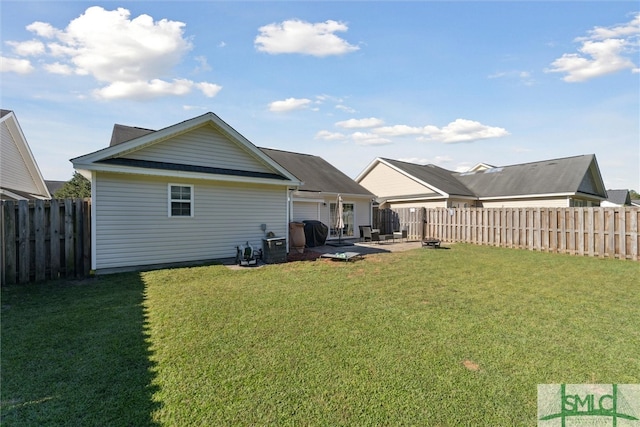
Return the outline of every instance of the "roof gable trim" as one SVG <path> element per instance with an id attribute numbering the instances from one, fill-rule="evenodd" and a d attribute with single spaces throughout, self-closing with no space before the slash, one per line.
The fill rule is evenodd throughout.
<path id="1" fill-rule="evenodd" d="M 257 178 L 270 179 L 282 181 L 288 180 L 282 175 L 259 172 L 218 168 L 202 166 L 179 164 L 167 162 L 160 162 L 144 160 L 130 159 L 120 157 L 103 160 L 97 163 L 152 169 L 202 173 L 208 174 Z"/>
<path id="2" fill-rule="evenodd" d="M 418 178 L 406 171 L 390 163 L 383 159 L 377 159 L 382 163 L 408 178 L 413 180 L 431 190 L 445 197 L 450 197 L 450 194 Z"/>
<path id="3" fill-rule="evenodd" d="M 110 158 L 121 157 L 131 152 L 139 150 L 147 146 L 156 144 L 163 141 L 205 125 L 210 124 L 220 131 L 232 141 L 240 146 L 249 154 L 263 162 L 277 173 L 299 186 L 299 180 L 292 174 L 264 153 L 242 135 L 213 113 L 209 112 L 202 115 L 165 128 L 88 154 L 71 160 L 75 167 L 92 169 L 92 165 Z"/>

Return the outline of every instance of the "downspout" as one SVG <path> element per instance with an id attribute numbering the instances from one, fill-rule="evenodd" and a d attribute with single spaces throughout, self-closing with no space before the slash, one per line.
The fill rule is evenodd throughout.
<path id="1" fill-rule="evenodd" d="M 287 205 L 286 212 L 286 216 L 287 220 L 285 225 L 286 247 L 286 251 L 288 254 L 290 250 L 289 243 L 289 224 L 291 221 L 293 197 L 292 196 L 294 189 L 287 187 L 286 196 L 287 200 L 286 207 Z"/>
<path id="2" fill-rule="evenodd" d="M 97 184 L 96 186 L 97 180 L 96 178 L 97 172 L 92 170 L 91 175 L 91 240 L 91 270 L 90 274 L 95 273 L 96 269 L 97 259 L 97 251 L 96 244 L 97 240 L 96 231 L 97 228 L 96 223 L 97 222 L 96 205 L 97 197 L 96 199 L 97 188 L 96 190 Z"/>

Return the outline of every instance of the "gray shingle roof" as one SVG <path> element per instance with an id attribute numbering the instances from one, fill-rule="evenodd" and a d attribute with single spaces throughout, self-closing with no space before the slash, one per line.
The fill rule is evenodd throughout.
<path id="1" fill-rule="evenodd" d="M 598 183 L 594 182 L 596 178 L 589 175 L 590 165 L 595 161 L 595 155 L 582 155 L 579 156 L 506 166 L 473 173 L 454 173 L 455 177 L 479 197 L 494 197 L 545 194 L 572 193 L 581 192 L 605 197 L 602 191 L 597 189 Z"/>
<path id="2" fill-rule="evenodd" d="M 594 195 L 600 197 L 607 197 L 598 170 L 595 155 L 591 154 L 493 168 L 474 172 L 458 173 L 432 165 L 421 165 L 388 159 L 380 159 L 412 176 L 452 196 L 468 196 L 482 198 L 508 197 L 546 194 L 579 193 Z"/>
<path id="3" fill-rule="evenodd" d="M 374 195 L 352 179 L 329 163 L 320 157 L 312 155 L 284 151 L 264 148 L 259 148 L 266 154 L 287 170 L 298 178 L 303 184 L 299 189 L 300 191 L 321 192 L 352 194 L 359 194 L 374 197 Z"/>
<path id="4" fill-rule="evenodd" d="M 474 193 L 456 178 L 453 172 L 431 164 L 426 165 L 422 165 L 389 159 L 381 159 L 397 168 L 404 171 L 410 175 L 450 195 L 465 196 L 474 197 Z"/>
<path id="5" fill-rule="evenodd" d="M 110 142 L 110 146 L 114 146 L 127 141 L 155 132 L 154 130 L 115 124 L 112 133 L 111 141 Z"/>
<path id="6" fill-rule="evenodd" d="M 607 201 L 620 205 L 631 205 L 631 201 L 630 194 L 628 190 L 612 190 L 611 189 L 607 190 Z"/>

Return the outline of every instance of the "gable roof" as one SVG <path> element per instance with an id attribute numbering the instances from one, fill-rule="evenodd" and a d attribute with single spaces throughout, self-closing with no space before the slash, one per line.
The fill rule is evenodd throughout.
<path id="1" fill-rule="evenodd" d="M 607 201 L 611 203 L 623 206 L 632 204 L 630 194 L 628 190 L 615 189 L 617 190 L 608 189 L 607 192 L 608 198 L 607 196 Z"/>
<path id="2" fill-rule="evenodd" d="M 145 135 L 155 132 L 154 130 L 136 127 L 122 125 L 120 124 L 115 124 L 112 133 L 111 141 L 110 142 L 110 147 Z"/>
<path id="3" fill-rule="evenodd" d="M 18 199 L 50 199 L 51 197 L 39 168 L 21 128 L 14 112 L 10 110 L 0 109 L 0 125 L 2 134 L 0 152 L 0 192 L 3 198 Z"/>
<path id="4" fill-rule="evenodd" d="M 445 169 L 432 164 L 423 165 L 385 158 L 377 158 L 355 180 L 359 181 L 378 163 L 382 163 L 394 169 L 398 172 L 415 180 L 445 197 L 452 196 L 474 197 L 474 193 L 472 192 L 453 176 L 451 171 Z"/>
<path id="5" fill-rule="evenodd" d="M 486 198 L 511 197 L 529 195 L 566 195 L 580 193 L 601 198 L 606 198 L 606 193 L 594 155 L 583 155 L 579 156 L 541 161 L 493 168 L 477 172 L 453 173 L 455 177 L 481 199 Z"/>
<path id="6" fill-rule="evenodd" d="M 456 196 L 482 199 L 581 194 L 604 200 L 607 196 L 595 156 L 592 154 L 499 167 L 476 168 L 472 171 L 458 173 L 433 165 L 422 165 L 377 157 L 356 179 L 359 183 L 378 163 L 382 163 L 436 191 L 445 197 Z"/>
<path id="7" fill-rule="evenodd" d="M 270 182 L 277 181 L 282 184 L 295 186 L 299 185 L 298 179 L 291 173 L 265 154 L 243 136 L 216 115 L 210 112 L 156 131 L 140 128 L 115 124 L 109 147 L 70 160 L 76 169 L 85 170 L 137 173 L 155 175 L 248 182 Z M 207 125 L 212 126 L 229 140 L 234 143 L 273 172 L 271 173 L 184 164 L 161 161 L 152 161 L 127 158 L 127 154 L 134 152 Z"/>
<path id="8" fill-rule="evenodd" d="M 319 156 L 312 155 L 265 148 L 259 149 L 273 159 L 283 167 L 295 175 L 302 183 L 298 189 L 300 191 L 364 195 L 370 197 L 375 196 L 370 192 L 352 179 Z"/>

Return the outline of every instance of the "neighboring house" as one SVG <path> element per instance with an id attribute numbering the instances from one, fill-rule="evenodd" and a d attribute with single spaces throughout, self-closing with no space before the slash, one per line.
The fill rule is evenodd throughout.
<path id="1" fill-rule="evenodd" d="M 0 110 L 0 200 L 9 200 L 51 199 L 51 195 L 47 187 L 37 164 L 19 124 L 14 112 L 9 110 Z"/>
<path id="2" fill-rule="evenodd" d="M 263 239 L 269 231 L 288 240 L 288 197 L 301 184 L 297 178 L 213 113 L 208 113 L 157 131 L 115 125 L 109 147 L 71 160 L 74 167 L 92 180 L 92 269 L 99 272 L 235 257 L 237 246 L 248 242 L 256 248 L 261 248 Z"/>
<path id="3" fill-rule="evenodd" d="M 470 171 L 461 173 L 455 172 L 433 165 L 421 165 L 388 159 L 378 158 L 368 165 L 365 169 L 355 180 L 377 196 L 381 207 L 425 207 L 429 208 L 448 207 L 546 207 L 597 206 L 608 197 L 594 154 L 572 157 L 499 167 L 481 164 Z"/>
<path id="4" fill-rule="evenodd" d="M 54 197 L 54 194 L 59 190 L 64 187 L 67 181 L 46 180 L 45 183 L 51 196 Z"/>
<path id="5" fill-rule="evenodd" d="M 290 219 L 295 222 L 301 222 L 305 220 L 318 220 L 329 227 L 329 239 L 340 238 L 339 232 L 336 228 L 336 219 L 338 194 L 342 197 L 344 213 L 344 225 L 342 236 L 348 238 L 359 237 L 359 225 L 372 225 L 372 203 L 376 196 L 320 157 L 316 156 L 271 149 L 261 148 L 262 151 L 298 178 L 303 183 L 291 195 L 292 202 Z"/>
<path id="6" fill-rule="evenodd" d="M 610 207 L 631 206 L 632 204 L 629 190 L 613 190 L 609 189 L 607 192 L 608 198 L 602 202 L 600 206 L 605 207 Z"/>

